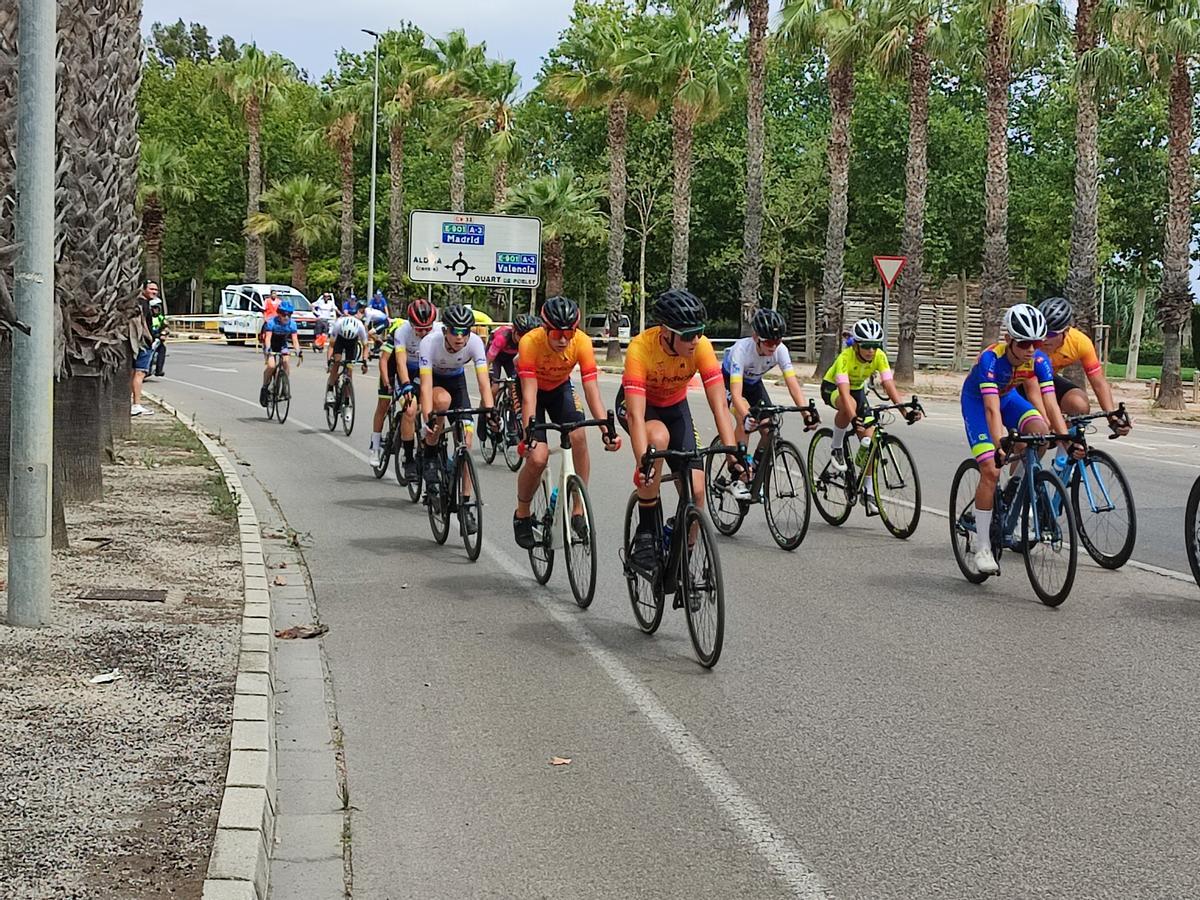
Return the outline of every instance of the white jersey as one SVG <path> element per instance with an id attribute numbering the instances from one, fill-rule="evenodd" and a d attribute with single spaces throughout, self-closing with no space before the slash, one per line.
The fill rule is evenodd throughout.
<path id="1" fill-rule="evenodd" d="M 486 351 L 482 339 L 476 333 L 471 333 L 462 349 L 453 354 L 447 347 L 444 334 L 435 331 L 421 340 L 419 348 L 419 369 L 422 376 L 429 373 L 439 377 L 451 377 L 463 374 L 467 363 L 472 362 L 477 373 L 487 371 Z"/>
<path id="2" fill-rule="evenodd" d="M 362 321 L 356 317 L 350 316 L 343 316 L 338 319 L 337 323 L 334 327 L 334 332 L 336 337 L 365 343 L 368 339 L 366 329 Z M 353 331 L 349 334 L 346 333 L 353 327 Z"/>
<path id="3" fill-rule="evenodd" d="M 386 328 L 390 321 L 386 313 L 380 310 L 368 307 L 364 311 L 364 321 L 368 330 L 374 332 L 382 330 Z"/>
<path id="4" fill-rule="evenodd" d="M 313 304 L 314 313 L 322 320 L 328 322 L 334 320 L 337 316 L 337 305 L 333 300 L 327 297 L 322 297 Z"/>
<path id="5" fill-rule="evenodd" d="M 392 351 L 407 356 L 407 362 L 411 368 L 416 368 L 419 362 L 420 352 L 420 345 L 423 338 L 418 336 L 410 321 L 405 321 L 390 337 Z M 442 322 L 435 322 L 430 333 L 440 335 L 443 331 Z"/>
<path id="6" fill-rule="evenodd" d="M 728 348 L 723 358 L 722 369 L 731 381 L 744 381 L 748 383 L 756 383 L 773 368 L 778 366 L 784 376 L 795 374 L 790 355 L 785 345 L 781 343 L 772 354 L 765 356 L 759 355 L 755 338 L 750 336 L 739 340 Z"/>

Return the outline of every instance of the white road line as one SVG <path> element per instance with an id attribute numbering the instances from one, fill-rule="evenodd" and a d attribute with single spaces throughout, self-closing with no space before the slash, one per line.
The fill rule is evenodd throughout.
<path id="1" fill-rule="evenodd" d="M 540 590 L 529 594 L 540 609 L 581 646 L 621 692 L 641 713 L 706 789 L 716 805 L 788 887 L 793 897 L 809 900 L 833 897 L 824 882 L 766 813 L 744 790 L 713 754 L 690 733 L 686 724 L 673 715 L 655 694 L 639 682 L 638 678 L 609 650 L 600 643 L 581 620 L 553 602 L 551 589 L 539 586 Z M 494 563 L 527 588 L 535 586 L 527 571 L 485 540 L 482 549 Z M 369 464 L 369 457 L 333 435 L 293 418 L 296 425 L 313 430 L 364 464 Z M 175 379 L 167 380 L 253 406 L 257 403 L 222 391 Z"/>

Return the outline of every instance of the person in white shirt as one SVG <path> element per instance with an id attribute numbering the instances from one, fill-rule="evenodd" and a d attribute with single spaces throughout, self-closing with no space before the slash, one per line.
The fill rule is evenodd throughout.
<path id="1" fill-rule="evenodd" d="M 326 292 L 313 304 L 313 311 L 316 316 L 316 320 L 314 324 L 314 347 L 318 349 L 324 349 L 328 343 L 328 336 L 334 321 L 337 317 L 337 306 L 333 300 L 332 295 Z"/>

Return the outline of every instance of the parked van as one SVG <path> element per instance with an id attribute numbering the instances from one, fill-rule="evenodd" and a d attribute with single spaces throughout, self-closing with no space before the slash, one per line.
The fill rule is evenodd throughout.
<path id="1" fill-rule="evenodd" d="M 225 287 L 222 292 L 219 328 L 227 343 L 238 345 L 255 340 L 262 326 L 264 301 L 273 289 L 281 300 L 290 300 L 295 310 L 293 317 L 301 340 L 311 342 L 314 336 L 314 325 L 316 318 L 309 299 L 288 284 L 254 284 L 232 284 Z"/>
<path id="2" fill-rule="evenodd" d="M 597 341 L 608 341 L 610 337 L 608 325 L 608 317 L 606 313 L 594 313 L 586 316 L 584 323 L 584 332 Z M 617 336 L 622 346 L 628 345 L 631 337 L 631 321 L 628 315 L 621 314 Z"/>

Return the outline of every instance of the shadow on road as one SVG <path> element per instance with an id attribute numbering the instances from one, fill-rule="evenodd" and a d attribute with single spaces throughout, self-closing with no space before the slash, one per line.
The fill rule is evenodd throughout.
<path id="1" fill-rule="evenodd" d="M 386 537 L 364 538 L 349 538 L 346 543 L 351 546 L 379 556 L 389 556 L 399 553 L 426 554 L 430 547 L 435 546 L 430 539 L 416 536 L 391 535 Z"/>

